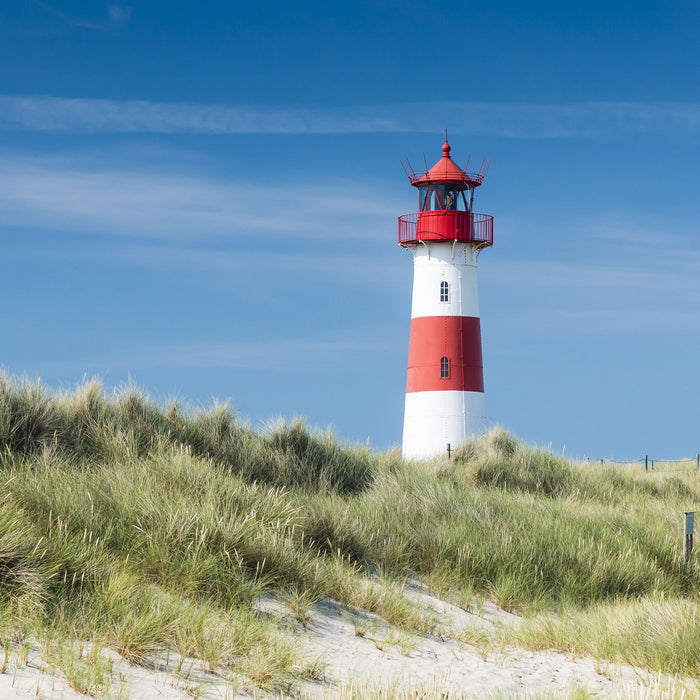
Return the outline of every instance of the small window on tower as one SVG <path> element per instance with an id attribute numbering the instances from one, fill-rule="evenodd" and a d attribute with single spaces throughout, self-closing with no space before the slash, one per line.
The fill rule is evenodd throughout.
<path id="1" fill-rule="evenodd" d="M 440 302 L 449 302 L 449 287 L 448 282 L 442 281 L 440 284 Z"/>
<path id="2" fill-rule="evenodd" d="M 450 378 L 450 372 L 449 361 L 448 357 L 444 356 L 440 360 L 441 372 L 441 378 Z"/>

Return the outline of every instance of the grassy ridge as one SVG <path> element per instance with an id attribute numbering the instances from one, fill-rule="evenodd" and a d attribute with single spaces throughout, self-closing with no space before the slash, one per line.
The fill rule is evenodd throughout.
<path id="1" fill-rule="evenodd" d="M 255 613 L 253 602 L 263 592 L 275 592 L 301 611 L 321 594 L 374 611 L 402 626 L 430 632 L 435 622 L 409 605 L 390 583 L 416 574 L 440 592 L 469 604 L 475 594 L 487 595 L 505 608 L 548 614 L 525 625 L 518 641 L 533 647 L 552 646 L 700 677 L 700 625 L 696 597 L 700 568 L 680 565 L 680 515 L 699 499 L 700 479 L 693 472 L 682 478 L 574 464 L 549 453 L 528 448 L 499 430 L 460 447 L 453 459 L 424 464 L 404 463 L 395 451 L 376 455 L 367 448 L 343 448 L 328 434 L 311 433 L 299 422 L 277 425 L 259 433 L 236 421 L 226 406 L 192 413 L 174 405 L 162 410 L 135 390 L 108 397 L 98 383 L 89 383 L 69 394 L 51 395 L 40 386 L 0 380 L 0 628 L 16 639 L 30 629 L 43 636 L 92 640 L 138 661 L 155 648 L 167 647 L 201 659 L 209 667 L 242 673 L 264 686 L 295 675 L 311 674 L 278 629 Z M 631 642 L 635 629 L 645 640 L 643 653 Z"/>

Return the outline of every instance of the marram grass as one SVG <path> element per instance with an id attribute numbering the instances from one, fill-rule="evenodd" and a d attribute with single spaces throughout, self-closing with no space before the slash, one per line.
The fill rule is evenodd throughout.
<path id="1" fill-rule="evenodd" d="M 174 404 L 162 409 L 133 389 L 108 396 L 96 381 L 56 396 L 40 385 L 0 379 L 0 632 L 14 649 L 27 637 L 62 641 L 66 664 L 72 659 L 66 639 L 108 647 L 137 662 L 168 649 L 200 660 L 203 668 L 240 674 L 267 688 L 284 685 L 305 672 L 284 630 L 255 611 L 255 600 L 267 593 L 288 601 L 301 625 L 311 602 L 323 595 L 376 613 L 400 627 L 424 633 L 440 632 L 437 621 L 401 596 L 401 585 L 416 577 L 444 596 L 468 606 L 475 595 L 488 596 L 499 605 L 531 617 L 511 641 L 535 648 L 557 648 L 700 679 L 700 621 L 697 612 L 700 571 L 696 560 L 686 567 L 681 562 L 681 520 L 684 510 L 694 510 L 700 496 L 700 476 L 694 471 L 666 474 L 578 464 L 522 444 L 499 429 L 461 446 L 450 460 L 406 464 L 395 450 L 377 454 L 365 447 L 342 447 L 330 433 L 311 432 L 300 421 L 272 425 L 258 432 L 239 422 L 226 406 L 192 412 Z"/>

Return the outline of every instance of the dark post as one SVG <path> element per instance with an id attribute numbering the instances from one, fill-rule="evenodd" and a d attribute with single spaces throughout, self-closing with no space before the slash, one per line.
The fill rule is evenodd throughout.
<path id="1" fill-rule="evenodd" d="M 449 442 L 447 445 L 447 454 L 449 460 L 451 457 L 451 446 Z"/>
<path id="2" fill-rule="evenodd" d="M 696 454 L 696 466 L 699 470 L 700 468 L 700 453 Z"/>
<path id="3" fill-rule="evenodd" d="M 645 454 L 644 462 L 645 464 L 645 471 L 648 471 L 648 455 Z"/>
<path id="4" fill-rule="evenodd" d="M 691 558 L 693 547 L 693 536 L 694 516 L 694 512 L 685 512 L 684 543 L 684 548 L 683 552 L 684 562 L 687 566 Z"/>

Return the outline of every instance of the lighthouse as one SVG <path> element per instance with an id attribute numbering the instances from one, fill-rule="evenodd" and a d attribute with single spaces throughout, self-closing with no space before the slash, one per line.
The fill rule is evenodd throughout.
<path id="1" fill-rule="evenodd" d="M 447 453 L 470 436 L 485 431 L 485 406 L 481 336 L 477 283 L 477 262 L 480 251 L 493 244 L 493 217 L 473 212 L 474 191 L 482 184 L 487 167 L 485 160 L 476 174 L 463 170 L 452 160 L 446 135 L 440 160 L 426 172 L 415 173 L 408 163 L 407 173 L 411 184 L 418 190 L 419 212 L 399 216 L 399 244 L 413 253 L 414 273 L 402 450 L 405 459 L 425 459 Z"/>

